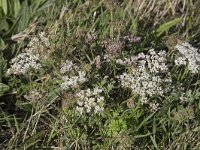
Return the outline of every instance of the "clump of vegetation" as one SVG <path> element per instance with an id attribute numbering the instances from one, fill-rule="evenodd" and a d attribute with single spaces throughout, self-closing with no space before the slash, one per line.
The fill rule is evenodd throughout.
<path id="1" fill-rule="evenodd" d="M 55 1 L 38 0 L 32 1 L 17 1 L 17 11 L 12 18 L 17 19 L 17 23 L 8 22 L 9 14 L 6 10 L 4 1 L 0 1 L 0 12 L 4 22 L 10 23 L 8 29 L 15 25 L 15 29 L 8 35 L 0 28 L 1 35 L 0 88 L 0 117 L 0 140 L 2 149 L 121 149 L 198 149 L 200 145 L 199 140 L 200 90 L 199 85 L 200 63 L 200 54 L 197 31 L 199 31 L 198 10 L 199 2 L 187 1 L 187 0 L 163 1 L 152 0 L 148 2 L 135 0 L 115 1 L 105 0 L 101 1 L 75 0 L 67 1 L 63 0 Z M 20 26 L 21 19 L 23 15 L 17 12 L 22 12 L 26 8 L 29 12 L 34 9 L 33 14 L 26 20 L 26 25 Z M 8 0 L 6 5 L 16 5 Z M 23 38 L 17 38 L 21 34 Z"/>

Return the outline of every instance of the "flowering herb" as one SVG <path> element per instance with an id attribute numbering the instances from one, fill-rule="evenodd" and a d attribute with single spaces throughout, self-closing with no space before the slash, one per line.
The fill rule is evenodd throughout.
<path id="1" fill-rule="evenodd" d="M 99 113 L 103 111 L 104 109 L 104 97 L 100 95 L 102 93 L 102 89 L 98 88 L 94 88 L 93 90 L 89 89 L 85 90 L 82 90 L 78 93 L 76 95 L 78 99 L 76 110 L 81 114 L 84 112 L 89 113 L 93 112 L 95 113 Z"/>
<path id="2" fill-rule="evenodd" d="M 178 66 L 184 65 L 185 67 L 187 64 L 188 69 L 193 73 L 194 73 L 194 74 L 199 72 L 200 70 L 200 51 L 197 49 L 193 47 L 188 43 L 187 42 L 185 43 L 179 44 L 175 46 L 175 50 L 176 48 L 181 55 L 182 56 L 178 57 L 175 61 L 175 64 Z"/>

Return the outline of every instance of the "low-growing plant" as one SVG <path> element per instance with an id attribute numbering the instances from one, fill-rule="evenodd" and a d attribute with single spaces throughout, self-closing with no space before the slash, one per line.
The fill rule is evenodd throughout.
<path id="1" fill-rule="evenodd" d="M 51 16 L 44 24 L 36 26 L 36 30 L 25 40 L 13 46 L 15 53 L 9 59 L 3 55 L 0 65 L 2 77 L 0 86 L 0 95 L 3 100 L 1 107 L 1 131 L 9 130 L 8 134 L 1 134 L 0 140 L 6 136 L 6 140 L 2 140 L 2 148 L 13 149 L 123 149 L 198 149 L 200 145 L 198 136 L 199 132 L 200 100 L 199 86 L 200 56 L 199 48 L 189 42 L 192 27 L 188 27 L 192 11 L 197 12 L 189 6 L 195 4 L 184 1 L 167 2 L 162 1 L 144 2 L 135 2 L 139 7 L 131 6 L 132 1 L 77 1 L 59 1 L 47 9 L 52 9 L 51 14 L 38 14 L 38 17 Z M 169 39 L 176 39 L 176 35 L 185 36 L 185 40 L 176 40 L 171 44 Z M 185 15 L 177 14 L 180 10 L 190 13 Z M 166 12 L 160 10 L 164 7 Z M 156 24 L 152 25 L 156 18 Z M 188 25 L 181 27 L 183 23 Z M 140 13 L 144 10 L 144 15 Z"/>

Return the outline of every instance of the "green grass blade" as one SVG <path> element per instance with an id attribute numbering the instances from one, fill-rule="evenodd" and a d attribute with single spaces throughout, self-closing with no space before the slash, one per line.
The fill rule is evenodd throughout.
<path id="1" fill-rule="evenodd" d="M 141 122 L 138 126 L 136 130 L 137 131 L 148 121 L 152 116 L 153 118 L 154 113 L 151 114 Z"/>
<path id="2" fill-rule="evenodd" d="M 8 5 L 7 0 L 0 0 L 0 8 L 2 8 L 5 14 L 6 16 L 8 12 Z"/>
<path id="3" fill-rule="evenodd" d="M 13 2 L 14 12 L 14 17 L 16 18 L 20 10 L 21 6 L 19 0 L 13 0 L 15 1 L 11 1 Z"/>
<path id="4" fill-rule="evenodd" d="M 45 131 L 40 131 L 42 132 L 39 132 L 29 138 L 24 141 L 24 143 L 22 143 L 19 149 L 21 150 L 22 149 L 27 149 L 36 143 L 40 140 L 40 136 L 41 138 L 45 133 Z"/>
<path id="5" fill-rule="evenodd" d="M 172 27 L 178 24 L 178 22 L 179 24 L 182 19 L 180 18 L 176 18 L 163 24 L 159 26 L 160 27 L 156 30 L 156 34 L 158 37 L 162 34 L 167 31 Z"/>
<path id="6" fill-rule="evenodd" d="M 9 86 L 5 84 L 1 83 L 0 84 L 0 96 L 1 96 L 6 92 L 9 90 Z"/>

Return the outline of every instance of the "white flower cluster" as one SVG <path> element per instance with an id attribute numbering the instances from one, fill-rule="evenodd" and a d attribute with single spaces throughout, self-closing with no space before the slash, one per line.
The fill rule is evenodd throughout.
<path id="1" fill-rule="evenodd" d="M 152 112 L 156 112 L 159 108 L 159 103 L 153 102 L 155 103 L 150 102 L 149 105 L 149 107 Z"/>
<path id="2" fill-rule="evenodd" d="M 179 98 L 181 103 L 190 102 L 191 101 L 191 97 L 195 96 L 192 94 L 194 94 L 192 90 L 190 89 L 185 92 L 182 90 Z"/>
<path id="3" fill-rule="evenodd" d="M 136 56 L 131 57 L 130 59 L 126 58 L 125 61 L 121 60 L 117 60 L 117 62 L 121 64 L 126 65 L 128 64 L 131 68 L 131 71 L 128 73 L 125 72 L 117 78 L 121 81 L 121 85 L 124 87 L 129 88 L 132 90 L 133 94 L 139 95 L 140 96 L 141 104 L 148 104 L 150 109 L 153 111 L 157 111 L 159 104 L 156 102 L 151 102 L 148 100 L 152 97 L 157 96 L 162 96 L 167 92 L 170 90 L 170 86 L 172 81 L 171 76 L 168 69 L 167 64 L 166 52 L 165 51 L 161 51 L 157 54 L 152 48 L 146 56 L 144 53 L 141 53 Z"/>
<path id="4" fill-rule="evenodd" d="M 45 32 L 41 32 L 41 34 L 40 32 L 38 36 L 36 36 L 32 37 L 32 38 L 28 45 L 27 44 L 27 49 L 26 47 L 25 51 L 28 52 L 35 54 L 39 54 L 40 58 L 41 59 L 46 60 L 48 59 L 50 54 L 51 54 L 52 50 L 50 50 L 50 42 L 48 37 L 46 37 Z"/>
<path id="5" fill-rule="evenodd" d="M 122 65 L 127 65 L 132 66 L 137 65 L 139 70 L 143 71 L 143 69 L 147 67 L 150 73 L 151 73 L 167 72 L 168 68 L 166 62 L 167 62 L 166 53 L 165 51 L 161 51 L 157 53 L 153 50 L 155 49 L 151 49 L 150 51 L 149 49 L 149 55 L 145 55 L 144 53 L 140 53 L 136 56 L 133 56 L 129 58 L 125 58 L 125 60 L 123 60 L 119 59 L 115 62 Z"/>
<path id="6" fill-rule="evenodd" d="M 72 61 L 66 60 L 65 63 L 62 64 L 60 69 L 60 73 L 63 74 L 64 74 L 74 69 L 75 70 L 79 70 L 80 69 L 79 66 L 75 65 Z"/>
<path id="7" fill-rule="evenodd" d="M 116 62 L 118 64 L 125 65 L 129 65 L 130 66 L 135 65 L 137 60 L 137 56 L 132 56 L 129 58 L 124 58 L 124 60 L 120 59 L 117 59 Z M 143 53 L 142 54 L 143 56 Z"/>
<path id="8" fill-rule="evenodd" d="M 86 75 L 86 73 L 82 71 L 78 71 L 78 76 L 75 76 L 77 75 L 71 77 L 66 75 L 67 76 L 63 76 L 62 79 L 62 80 L 65 82 L 61 83 L 61 88 L 64 90 L 68 90 L 68 89 L 76 87 L 81 84 L 87 80 Z"/>
<path id="9" fill-rule="evenodd" d="M 7 74 L 10 75 L 10 74 L 21 75 L 21 74 L 23 75 L 25 74 L 31 69 L 37 70 L 41 68 L 41 66 L 42 66 L 40 62 L 41 58 L 40 51 L 41 51 L 45 48 L 43 47 L 49 47 L 50 45 L 49 39 L 46 37 L 44 32 L 41 32 L 38 37 L 34 36 L 29 43 L 26 49 L 23 51 L 26 51 L 22 53 L 18 55 L 18 56 L 11 60 L 11 65 L 10 69 L 7 70 Z M 42 57 L 46 59 L 46 56 L 42 56 Z"/>
<path id="10" fill-rule="evenodd" d="M 10 75 L 12 74 L 17 75 L 24 75 L 31 69 L 37 70 L 41 68 L 42 66 L 39 60 L 39 55 L 31 53 L 32 52 L 28 52 L 26 53 L 22 53 L 20 54 L 16 57 L 11 60 L 11 67 L 7 70 L 7 74 Z"/>
<path id="11" fill-rule="evenodd" d="M 38 51 L 38 48 L 40 48 L 40 49 L 45 47 L 49 47 L 50 45 L 49 38 L 45 37 L 45 32 L 43 32 L 39 33 L 39 35 L 37 38 L 36 36 L 32 38 L 28 45 L 28 49 L 29 47 L 28 51 L 34 52 Z"/>
<path id="12" fill-rule="evenodd" d="M 34 90 L 31 91 L 27 94 L 23 96 L 28 100 L 32 102 L 34 102 L 41 99 L 43 96 L 42 92 L 34 89 Z"/>
<path id="13" fill-rule="evenodd" d="M 50 46 L 49 37 L 48 39 L 45 35 L 45 32 L 41 32 L 39 35 L 39 37 L 41 41 L 44 45 L 44 46 L 49 47 Z"/>
<path id="14" fill-rule="evenodd" d="M 93 90 L 89 89 L 85 90 L 82 90 L 78 93 L 76 95 L 78 99 L 77 104 L 76 110 L 81 114 L 84 112 L 88 113 L 93 112 L 96 114 L 97 113 L 99 113 L 103 111 L 104 109 L 104 97 L 100 95 L 102 93 L 102 89 L 98 88 L 94 88 Z"/>
<path id="15" fill-rule="evenodd" d="M 110 63 L 114 58 L 115 60 L 115 56 L 110 54 L 104 54 L 104 57 L 103 58 L 105 62 Z"/>
<path id="16" fill-rule="evenodd" d="M 63 90 L 67 90 L 71 88 L 74 88 L 86 81 L 87 81 L 86 74 L 84 71 L 81 71 L 81 68 L 77 65 L 72 62 L 73 61 L 66 60 L 65 63 L 62 64 L 60 69 L 60 73 L 63 75 L 62 80 L 65 82 L 61 83 L 61 87 Z"/>
<path id="17" fill-rule="evenodd" d="M 176 49 L 180 52 L 182 56 L 178 57 L 175 61 L 175 64 L 178 66 L 183 65 L 187 65 L 188 69 L 193 73 L 198 73 L 200 69 L 200 54 L 199 50 L 193 47 L 188 43 L 186 42 L 187 43 L 183 43 L 175 46 Z"/>

